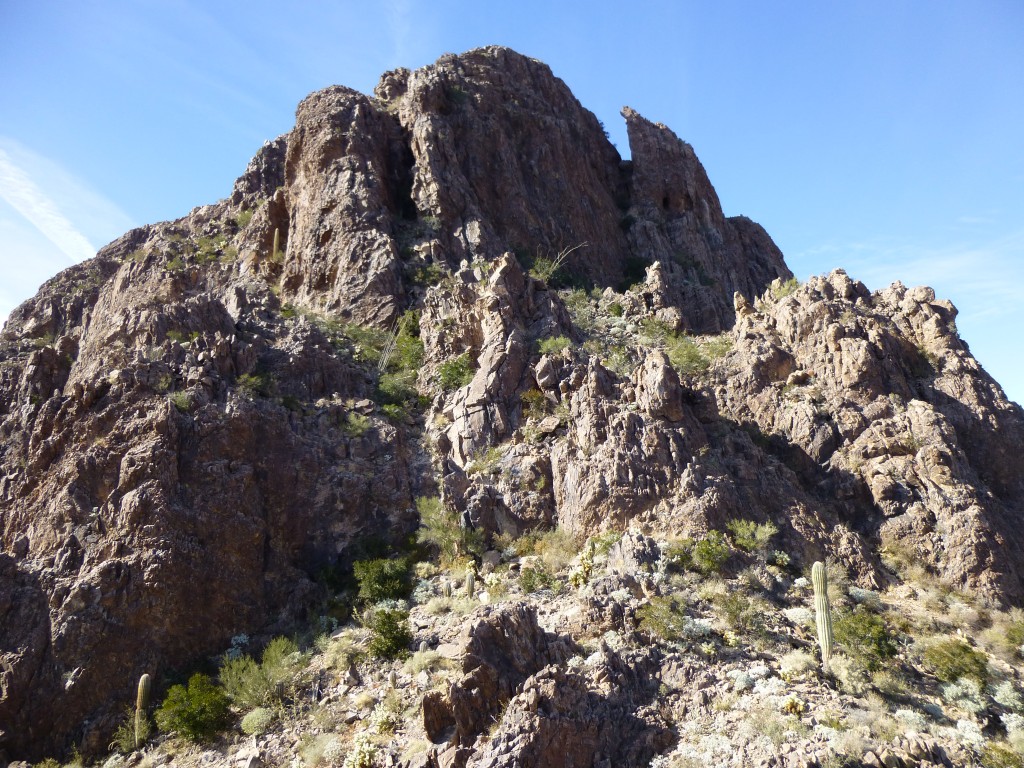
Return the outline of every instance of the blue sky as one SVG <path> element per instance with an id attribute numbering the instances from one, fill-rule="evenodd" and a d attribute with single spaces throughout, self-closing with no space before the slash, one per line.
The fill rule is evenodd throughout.
<path id="1" fill-rule="evenodd" d="M 960 308 L 958 327 L 982 363 L 1018 402 L 1024 401 L 1024 323 L 1020 310 L 1024 281 L 1024 2 L 728 2 L 598 2 L 322 2 L 299 4 L 173 0 L 97 3 L 0 1 L 0 275 L 0 318 L 33 293 L 42 281 L 135 225 L 178 217 L 197 205 L 223 198 L 261 143 L 290 129 L 298 100 L 315 89 L 339 82 L 369 93 L 381 72 L 398 66 L 419 67 L 442 55 L 495 42 L 543 60 L 605 124 L 621 152 L 628 151 L 619 109 L 628 104 L 693 144 L 729 214 L 745 214 L 765 225 L 800 279 L 840 266 L 875 290 L 899 278 L 908 285 L 929 284 Z"/>

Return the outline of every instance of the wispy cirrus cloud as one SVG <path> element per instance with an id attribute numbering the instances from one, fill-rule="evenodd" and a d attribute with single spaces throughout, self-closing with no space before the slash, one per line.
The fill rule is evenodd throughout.
<path id="1" fill-rule="evenodd" d="M 76 229 L 75 225 L 63 215 L 56 204 L 11 157 L 4 149 L 0 147 L 0 195 L 6 202 L 58 248 L 72 263 L 91 257 L 96 250 L 84 235 Z"/>
<path id="2" fill-rule="evenodd" d="M 119 207 L 56 163 L 35 153 L 8 137 L 0 136 L 0 286 L 0 322 L 4 321 L 14 306 L 33 294 L 42 282 L 68 266 L 93 256 L 97 245 L 108 242 L 132 227 L 134 223 Z"/>

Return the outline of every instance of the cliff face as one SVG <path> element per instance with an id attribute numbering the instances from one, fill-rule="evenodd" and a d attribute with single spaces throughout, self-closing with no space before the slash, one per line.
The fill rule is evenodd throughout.
<path id="1" fill-rule="evenodd" d="M 1019 552 L 1024 551 L 1024 415 L 978 365 L 955 332 L 955 309 L 926 289 L 895 286 L 874 294 L 839 271 L 794 289 L 781 254 L 763 229 L 745 218 L 727 218 L 691 146 L 625 108 L 632 160 L 623 162 L 597 122 L 545 65 L 505 49 L 487 48 L 383 76 L 373 98 L 335 86 L 302 101 L 293 131 L 263 147 L 225 200 L 179 220 L 136 229 L 52 280 L 13 313 L 0 339 L 0 748 L 27 757 L 75 743 L 88 751 L 103 748 L 140 672 L 160 673 L 223 651 L 233 635 L 291 626 L 325 591 L 317 575 L 347 567 L 355 545 L 374 535 L 397 540 L 417 525 L 414 496 L 437 491 L 473 525 L 492 535 L 557 524 L 583 536 L 636 523 L 667 534 L 697 534 L 737 517 L 777 521 L 793 558 L 840 557 L 865 585 L 889 580 L 877 551 L 900 548 L 952 584 L 1018 604 L 1024 593 Z M 423 343 L 423 360 L 394 375 L 378 344 L 409 308 L 421 313 L 399 336 Z M 399 373 L 421 396 L 394 396 Z M 468 375 L 453 382 L 448 374 L 461 359 Z"/>

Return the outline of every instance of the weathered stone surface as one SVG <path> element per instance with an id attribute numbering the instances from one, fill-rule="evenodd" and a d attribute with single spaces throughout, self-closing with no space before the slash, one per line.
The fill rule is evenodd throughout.
<path id="1" fill-rule="evenodd" d="M 648 279 L 648 296 L 653 308 L 675 307 L 683 314 L 686 326 L 696 332 L 714 333 L 733 325 L 733 294 L 737 291 L 745 295 L 759 295 L 773 279 L 792 277 L 779 250 L 760 226 L 743 217 L 725 218 L 719 199 L 692 147 L 663 125 L 650 122 L 627 106 L 623 111 L 631 150 L 630 215 L 633 220 L 627 234 L 633 254 L 645 262 L 660 262 L 657 279 Z"/>
<path id="2" fill-rule="evenodd" d="M 526 678 L 544 666 L 562 661 L 573 651 L 573 642 L 548 634 L 538 626 L 535 608 L 523 602 L 484 610 L 479 620 L 467 629 L 464 639 L 465 652 L 462 658 L 462 678 L 452 683 L 444 696 L 429 694 L 423 701 L 424 726 L 429 737 L 436 740 L 454 726 L 453 740 L 465 746 L 472 745 L 478 735 L 491 727 L 504 704 L 509 701 Z"/>
<path id="3" fill-rule="evenodd" d="M 693 150 L 668 130 L 626 109 L 632 160 L 623 164 L 596 121 L 543 64 L 498 47 L 386 74 L 373 98 L 336 86 L 303 100 L 292 131 L 262 147 L 227 199 L 172 222 L 139 227 L 53 279 L 11 314 L 0 340 L 0 750 L 33 759 L 75 744 L 88 753 L 105 748 L 138 678 L 223 652 L 232 635 L 290 630 L 320 593 L 310 575 L 350 564 L 350 544 L 367 535 L 405 536 L 416 526 L 413 497 L 439 491 L 463 522 L 492 536 L 558 524 L 580 539 L 629 526 L 670 537 L 698 535 L 738 518 L 777 522 L 776 545 L 800 562 L 836 556 L 863 586 L 882 583 L 878 544 L 907 546 L 944 580 L 1013 603 L 1023 598 L 1024 414 L 983 371 L 955 331 L 956 310 L 928 289 L 894 285 L 875 294 L 839 270 L 798 287 L 763 229 L 743 218 L 727 218 Z M 523 609 L 491 609 L 458 651 L 465 679 L 424 707 L 430 733 L 454 729 L 458 747 L 443 758 L 462 764 L 502 702 L 514 712 L 488 746 L 471 757 L 480 764 L 550 764 L 542 743 L 589 765 L 640 765 L 666 743 L 659 715 L 618 697 L 606 681 L 647 668 L 643 659 L 603 662 L 604 674 L 547 668 L 565 650 Z M 385 418 L 378 397 L 379 371 L 343 333 L 346 322 L 386 329 L 407 309 L 419 310 L 424 357 L 417 384 L 425 403 Z M 635 630 L 635 609 L 610 593 L 641 594 L 641 585 L 625 576 L 594 584 L 575 620 L 621 633 Z M 653 324 L 667 332 L 722 332 L 702 363 L 680 374 L 644 330 Z M 547 282 L 524 265 L 581 244 Z M 472 380 L 442 392 L 439 371 L 464 354 Z M 626 572 L 650 559 L 637 548 L 619 553 Z M 597 291 L 556 291 L 557 279 L 572 279 Z M 705 691 L 685 704 L 706 708 Z M 612 721 L 627 724 L 614 743 Z"/>

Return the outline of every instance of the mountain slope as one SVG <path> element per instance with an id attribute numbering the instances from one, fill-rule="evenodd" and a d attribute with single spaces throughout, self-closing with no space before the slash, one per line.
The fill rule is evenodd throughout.
<path id="1" fill-rule="evenodd" d="M 623 162 L 595 119 L 545 65 L 505 49 L 486 48 L 384 75 L 373 97 L 332 86 L 300 103 L 293 131 L 263 146 L 225 201 L 195 209 L 182 220 L 139 227 L 49 282 L 13 313 L 0 338 L 0 748 L 33 757 L 74 743 L 88 753 L 103 750 L 140 673 L 160 675 L 221 652 L 241 633 L 282 631 L 297 624 L 376 537 L 397 545 L 418 525 L 414 498 L 438 493 L 465 523 L 493 536 L 558 525 L 582 538 L 635 523 L 663 535 L 700 535 L 738 517 L 775 522 L 795 565 L 834 555 L 866 586 L 897 578 L 878 557 L 884 546 L 958 586 L 1018 605 L 1022 596 L 1024 416 L 974 360 L 954 329 L 955 310 L 926 289 L 895 287 L 874 294 L 839 271 L 799 287 L 764 229 L 744 218 L 727 218 L 693 150 L 668 130 L 625 108 L 632 160 Z"/>

